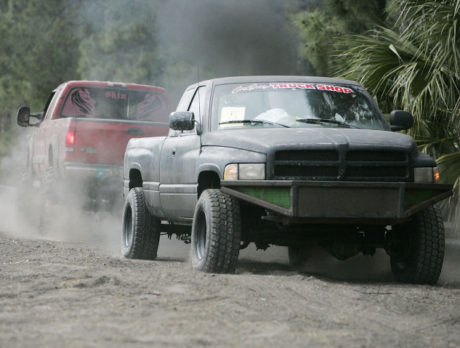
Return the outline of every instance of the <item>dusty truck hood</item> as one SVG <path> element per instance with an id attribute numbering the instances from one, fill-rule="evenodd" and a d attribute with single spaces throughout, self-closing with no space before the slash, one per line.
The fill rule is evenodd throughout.
<path id="1" fill-rule="evenodd" d="M 202 146 L 212 146 L 227 147 L 263 153 L 271 152 L 275 149 L 304 148 L 316 148 L 328 149 L 341 147 L 354 148 L 365 148 L 369 150 L 376 149 L 394 149 L 403 150 L 408 152 L 417 153 L 416 145 L 413 139 L 406 135 L 387 131 L 360 129 L 313 127 L 311 128 L 260 128 L 224 130 L 216 131 L 204 134 L 202 140 Z"/>

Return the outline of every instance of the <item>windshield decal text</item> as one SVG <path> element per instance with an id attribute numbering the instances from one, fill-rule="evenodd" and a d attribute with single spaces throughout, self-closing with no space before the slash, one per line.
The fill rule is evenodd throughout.
<path id="1" fill-rule="evenodd" d="M 329 91 L 348 94 L 355 92 L 351 88 L 340 86 L 325 84 L 302 83 L 294 82 L 296 83 L 279 82 L 274 83 L 264 84 L 259 84 L 255 83 L 250 85 L 242 85 L 235 88 L 232 91 L 233 94 L 258 90 L 275 89 L 299 89 L 310 90 Z"/>
<path id="2" fill-rule="evenodd" d="M 314 89 L 324 91 L 330 91 L 349 94 L 349 93 L 353 93 L 353 90 L 350 88 L 339 86 L 324 84 L 299 83 L 270 83 L 271 87 L 275 89 Z"/>

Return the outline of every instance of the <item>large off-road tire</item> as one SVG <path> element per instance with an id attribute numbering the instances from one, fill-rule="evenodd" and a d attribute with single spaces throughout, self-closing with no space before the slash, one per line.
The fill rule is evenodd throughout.
<path id="1" fill-rule="evenodd" d="M 137 187 L 130 190 L 126 198 L 123 211 L 122 228 L 121 253 L 127 258 L 153 260 L 157 257 L 157 253 L 160 237 L 160 220 L 150 214 L 146 206 L 144 193 L 142 188 Z"/>
<path id="2" fill-rule="evenodd" d="M 394 251 L 390 254 L 391 268 L 394 276 L 396 280 L 407 283 L 426 284 L 436 284 L 441 273 L 444 257 L 445 241 L 443 221 L 437 208 L 432 206 L 422 211 L 417 214 L 412 222 L 394 232 L 398 234 L 395 239 L 396 243 Z"/>
<path id="3" fill-rule="evenodd" d="M 193 220 L 191 242 L 191 252 L 192 268 L 202 271 L 213 273 L 233 273 L 236 269 L 240 247 L 241 231 L 241 223 L 239 203 L 235 198 L 223 193 L 217 189 L 210 189 L 204 191 L 198 201 L 195 210 Z"/>
<path id="4" fill-rule="evenodd" d="M 299 266 L 306 262 L 310 255 L 310 251 L 308 247 L 304 246 L 288 246 L 288 252 L 289 264 L 294 267 Z"/>

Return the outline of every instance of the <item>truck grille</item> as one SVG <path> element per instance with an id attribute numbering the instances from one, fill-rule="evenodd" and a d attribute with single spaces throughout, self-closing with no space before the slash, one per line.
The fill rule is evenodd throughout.
<path id="1" fill-rule="evenodd" d="M 284 150 L 275 152 L 274 165 L 274 179 L 287 180 L 314 180 L 335 181 L 339 180 L 344 181 L 410 181 L 410 175 L 408 153 L 401 151 L 368 151 L 356 150 L 344 151 L 326 150 L 322 151 L 314 150 Z"/>

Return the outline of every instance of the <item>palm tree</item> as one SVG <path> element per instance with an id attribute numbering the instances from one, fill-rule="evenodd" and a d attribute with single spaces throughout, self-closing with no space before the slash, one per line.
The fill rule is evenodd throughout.
<path id="1" fill-rule="evenodd" d="M 359 81 L 375 95 L 384 111 L 389 112 L 393 105 L 411 112 L 416 120 L 416 125 L 410 132 L 416 139 L 421 150 L 431 154 L 436 158 L 442 172 L 443 182 L 455 183 L 455 193 L 450 202 L 452 213 L 459 201 L 460 181 L 460 0 L 394 0 L 389 12 L 397 19 L 392 28 L 378 28 L 365 35 L 359 35 L 345 38 L 343 49 L 339 52 L 337 61 L 342 62 L 337 67 L 337 72 L 344 77 Z"/>

